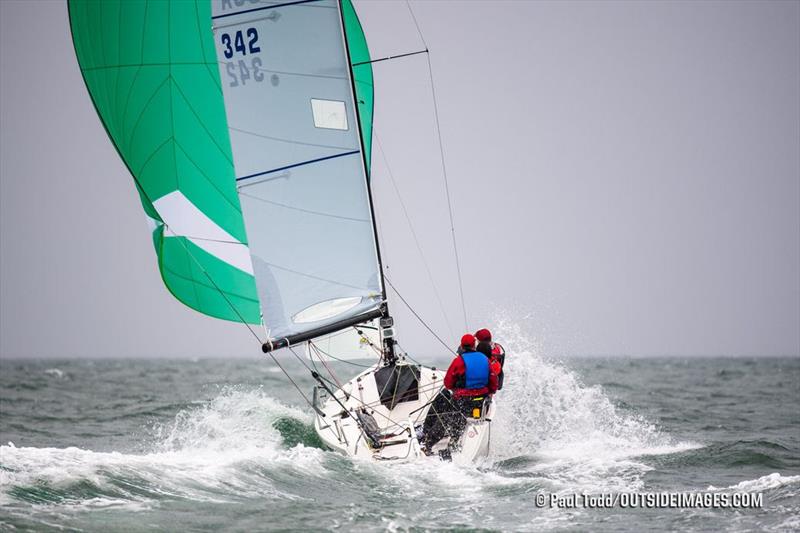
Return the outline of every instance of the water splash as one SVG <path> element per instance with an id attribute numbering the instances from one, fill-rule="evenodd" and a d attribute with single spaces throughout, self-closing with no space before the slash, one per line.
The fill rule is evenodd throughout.
<path id="1" fill-rule="evenodd" d="M 162 452 L 199 451 L 219 451 L 227 453 L 249 449 L 278 450 L 281 443 L 281 433 L 274 428 L 274 423 L 283 418 L 290 418 L 310 423 L 311 419 L 308 414 L 296 408 L 286 406 L 265 393 L 260 389 L 253 390 L 240 387 L 227 387 L 222 389 L 220 394 L 207 403 L 180 411 L 170 423 L 155 427 L 155 450 Z"/>
<path id="2" fill-rule="evenodd" d="M 109 506 L 124 503 L 136 503 L 171 498 L 218 502 L 250 497 L 298 499 L 298 496 L 277 490 L 269 474 L 287 468 L 308 473 L 319 472 L 323 451 L 298 444 L 289 450 L 282 446 L 282 435 L 275 426 L 280 420 L 292 419 L 305 423 L 310 419 L 306 413 L 284 405 L 258 390 L 245 390 L 233 387 L 225 389 L 209 403 L 186 409 L 178 413 L 172 423 L 156 428 L 152 452 L 144 454 L 90 451 L 74 447 L 62 448 L 15 447 L 13 443 L 0 447 L 0 503 L 7 504 L 13 499 L 39 503 Z"/>
<path id="3" fill-rule="evenodd" d="M 543 342 L 527 335 L 519 323 L 500 318 L 495 328 L 495 338 L 502 340 L 508 354 L 506 361 L 506 377 L 504 388 L 497 396 L 498 413 L 493 434 L 498 435 L 493 447 L 493 459 L 499 461 L 522 457 L 533 457 L 536 470 L 559 486 L 575 488 L 630 490 L 642 487 L 641 475 L 650 468 L 636 458 L 641 456 L 671 453 L 698 447 L 691 443 L 675 442 L 652 423 L 638 415 L 620 412 L 599 386 L 586 386 L 577 375 L 560 363 L 545 358 Z"/>

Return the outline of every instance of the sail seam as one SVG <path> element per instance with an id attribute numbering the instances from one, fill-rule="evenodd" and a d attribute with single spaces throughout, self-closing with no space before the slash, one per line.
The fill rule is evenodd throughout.
<path id="1" fill-rule="evenodd" d="M 174 136 L 168 136 L 161 144 L 156 147 L 153 151 L 137 170 L 137 174 L 143 173 L 144 171 L 152 161 L 170 141 L 174 140 Z"/>
<path id="2" fill-rule="evenodd" d="M 83 68 L 84 71 L 95 71 L 108 69 L 142 67 L 166 67 L 170 65 L 170 63 L 164 62 L 141 62 L 140 63 L 108 64 L 100 66 L 88 67 Z M 187 61 L 185 62 L 177 62 L 171 63 L 172 65 L 183 66 L 193 66 L 208 65 L 208 62 L 204 61 Z"/>
<path id="3" fill-rule="evenodd" d="M 369 220 L 338 215 L 311 210 L 284 204 L 259 197 L 240 191 L 238 195 L 243 196 L 259 201 L 287 209 L 327 217 L 362 223 L 369 223 Z"/>
<path id="4" fill-rule="evenodd" d="M 369 287 L 363 287 L 352 285 L 345 283 L 316 276 L 281 266 L 265 261 L 261 259 L 264 263 L 274 268 L 298 275 L 325 282 L 346 287 L 353 289 L 366 291 L 369 290 Z"/>
<path id="5" fill-rule="evenodd" d="M 294 140 L 266 135 L 230 126 L 229 129 L 244 134 L 266 139 L 298 145 L 343 150 L 349 149 L 349 147 L 336 146 L 330 145 L 303 142 Z"/>
<path id="6" fill-rule="evenodd" d="M 210 131 L 188 99 L 178 83 L 173 79 L 174 85 L 185 104 L 197 120 L 203 130 L 211 141 L 217 148 L 225 159 L 227 161 L 233 166 L 233 161 L 228 156 L 224 149 L 219 145 Z"/>
<path id="7" fill-rule="evenodd" d="M 166 77 L 154 90 L 140 111 L 135 124 L 133 126 L 127 140 L 126 145 L 127 150 L 131 152 L 131 145 L 138 132 L 138 129 L 143 118 L 152 102 L 161 91 L 165 84 L 169 82 L 169 77 Z"/>
<path id="8" fill-rule="evenodd" d="M 240 209 L 237 209 L 234 203 L 221 191 L 217 185 L 195 162 L 189 155 L 182 145 L 175 138 L 174 142 L 177 148 L 179 148 L 184 155 L 187 159 L 197 170 L 226 201 L 237 213 L 241 213 Z"/>
<path id="9" fill-rule="evenodd" d="M 162 264 L 163 269 L 171 275 L 177 278 L 181 279 L 190 283 L 195 284 L 210 290 L 216 290 L 227 295 L 227 296 L 253 303 L 258 303 L 258 300 L 230 291 L 224 291 L 214 286 L 193 278 L 189 278 Z"/>

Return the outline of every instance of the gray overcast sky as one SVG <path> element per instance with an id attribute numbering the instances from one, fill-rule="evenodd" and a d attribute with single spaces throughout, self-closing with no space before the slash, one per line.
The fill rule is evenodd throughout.
<path id="1" fill-rule="evenodd" d="M 507 314 L 551 354 L 800 355 L 800 2 L 442 2 L 412 3 L 431 54 L 471 330 Z M 81 79 L 70 40 L 65 2 L 20 2 L 0 1 L 0 354 L 4 356 L 155 356 L 256 354 L 258 349 L 244 327 L 204 317 L 173 300 L 161 283 L 145 219 L 132 182 L 97 118 Z M 435 328 L 454 341 L 463 332 L 425 55 L 376 64 L 376 132 L 383 151 L 374 151 L 375 193 L 385 256 L 392 280 Z M 404 2 L 356 2 L 374 58 L 423 48 Z M 419 354 L 439 350 L 396 300 L 392 300 L 403 345 Z M 448 315 L 444 318 L 388 177 L 387 160 L 409 212 Z"/>

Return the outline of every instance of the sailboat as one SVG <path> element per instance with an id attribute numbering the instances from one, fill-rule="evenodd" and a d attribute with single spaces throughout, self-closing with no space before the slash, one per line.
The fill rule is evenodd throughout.
<path id="1" fill-rule="evenodd" d="M 76 55 L 91 99 L 109 136 L 131 174 L 148 220 L 163 282 L 178 301 L 208 316 L 243 323 L 278 365 L 274 350 L 304 347 L 311 361 L 323 354 L 375 352 L 378 362 L 342 385 L 311 368 L 318 385 L 308 400 L 315 413 L 314 427 L 325 445 L 346 455 L 379 460 L 410 460 L 432 454 L 466 463 L 488 452 L 494 406 L 488 401 L 470 413 L 461 438 L 445 438 L 423 454 L 418 437 L 431 402 L 442 388 L 444 372 L 414 362 L 397 350 L 393 318 L 389 310 L 369 180 L 374 96 L 372 63 L 363 30 L 350 0 L 193 0 L 166 2 L 139 0 L 69 0 L 69 15 Z"/>

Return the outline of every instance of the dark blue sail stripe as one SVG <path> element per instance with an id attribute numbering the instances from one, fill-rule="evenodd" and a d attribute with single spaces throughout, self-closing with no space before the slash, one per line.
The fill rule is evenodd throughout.
<path id="1" fill-rule="evenodd" d="M 355 150 L 353 151 L 340 153 L 315 159 L 277 168 L 237 178 L 236 182 L 273 173 L 323 161 L 355 154 L 359 154 L 361 150 Z"/>
<path id="2" fill-rule="evenodd" d="M 212 20 L 233 16 L 264 10 L 271 9 L 288 6 L 308 3 L 321 1 L 319 0 L 297 0 L 297 1 L 282 3 L 283 4 L 268 5 L 260 7 L 242 11 L 220 15 L 212 16 Z"/>

